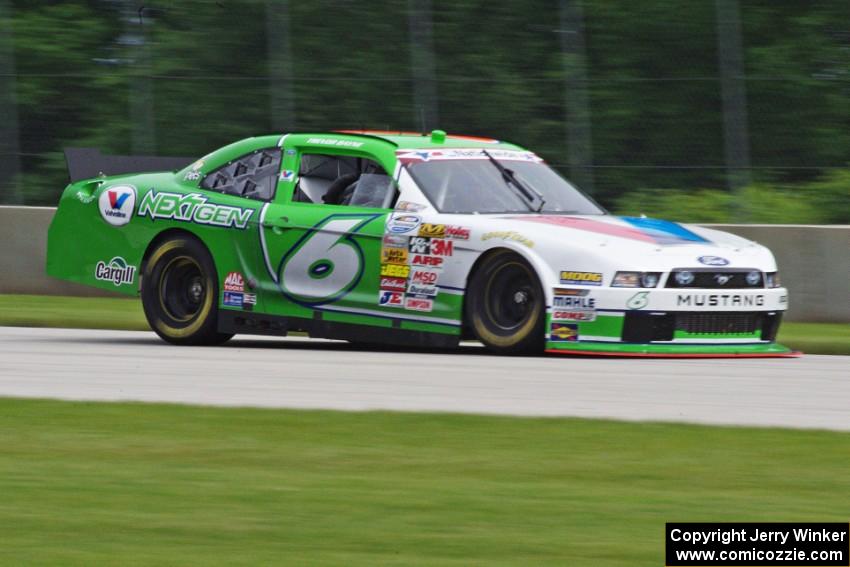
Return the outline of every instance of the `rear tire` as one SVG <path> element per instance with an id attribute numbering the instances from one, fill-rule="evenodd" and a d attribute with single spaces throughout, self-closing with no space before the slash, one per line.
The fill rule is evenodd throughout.
<path id="1" fill-rule="evenodd" d="M 207 249 L 198 241 L 190 237 L 177 237 L 162 242 L 152 251 L 143 271 L 141 295 L 145 315 L 152 329 L 166 342 L 181 345 L 218 345 L 234 336 L 217 332 L 218 309 L 217 304 L 218 292 L 217 275 L 213 261 Z"/>
<path id="2" fill-rule="evenodd" d="M 500 250 L 487 257 L 471 277 L 468 287 L 466 302 L 466 318 L 475 335 L 489 350 L 501 354 L 529 354 L 542 352 L 544 345 L 545 295 L 533 267 L 518 254 L 508 250 Z"/>

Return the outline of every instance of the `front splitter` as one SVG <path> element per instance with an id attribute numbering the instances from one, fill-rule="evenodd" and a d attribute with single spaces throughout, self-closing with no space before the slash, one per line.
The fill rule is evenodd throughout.
<path id="1" fill-rule="evenodd" d="M 702 345 L 670 345 L 619 343 L 585 343 L 578 342 L 567 345 L 554 347 L 549 343 L 545 352 L 551 354 L 585 356 L 634 358 L 774 358 L 791 358 L 801 356 L 803 353 L 775 343 L 767 344 L 742 344 Z"/>

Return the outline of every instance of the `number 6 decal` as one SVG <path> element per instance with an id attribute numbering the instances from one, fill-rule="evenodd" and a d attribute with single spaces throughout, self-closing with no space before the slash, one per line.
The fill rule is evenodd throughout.
<path id="1" fill-rule="evenodd" d="M 356 287 L 362 277 L 364 265 L 364 257 L 362 249 L 353 236 L 368 223 L 381 215 L 340 215 L 329 216 L 307 231 L 283 257 L 278 269 L 280 287 L 285 296 L 297 302 L 312 305 L 326 304 L 339 300 Z"/>

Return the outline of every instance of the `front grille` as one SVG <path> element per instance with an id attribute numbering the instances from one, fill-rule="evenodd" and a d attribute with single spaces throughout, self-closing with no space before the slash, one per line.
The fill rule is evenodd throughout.
<path id="1" fill-rule="evenodd" d="M 761 327 L 762 319 L 762 313 L 716 312 L 701 312 L 697 313 L 675 313 L 675 330 L 683 331 L 692 334 L 752 334 Z"/>
<path id="2" fill-rule="evenodd" d="M 625 314 L 622 338 L 623 342 L 644 343 L 655 341 L 672 341 L 677 331 L 695 335 L 713 335 L 760 334 L 760 340 L 774 341 L 781 318 L 781 313 L 773 312 L 660 312 L 632 311 Z"/>
<path id="3" fill-rule="evenodd" d="M 678 268 L 671 271 L 664 287 L 671 288 L 683 288 L 722 289 L 755 289 L 764 287 L 764 281 L 763 274 L 759 271 L 759 279 L 752 284 L 747 281 L 747 274 L 756 270 L 738 268 L 725 270 L 697 268 L 692 269 L 684 268 Z M 690 272 L 694 279 L 690 282 L 681 285 L 677 280 L 676 274 L 683 272 Z"/>

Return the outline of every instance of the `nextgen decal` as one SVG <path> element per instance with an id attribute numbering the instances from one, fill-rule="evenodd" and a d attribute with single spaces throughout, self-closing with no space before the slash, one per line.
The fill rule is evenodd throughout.
<path id="1" fill-rule="evenodd" d="M 150 190 L 143 198 L 139 206 L 138 216 L 148 216 L 153 219 L 160 218 L 223 227 L 245 229 L 254 212 L 254 209 L 244 209 L 239 207 L 209 203 L 203 195 L 194 193 L 185 195 Z"/>
<path id="2" fill-rule="evenodd" d="M 712 307 L 719 306 L 764 306 L 765 295 L 721 294 L 693 294 L 691 295 L 677 295 L 677 306 L 688 306 L 701 307 L 708 306 Z"/>
<path id="3" fill-rule="evenodd" d="M 95 279 L 102 281 L 111 281 L 116 287 L 125 284 L 132 284 L 134 280 L 137 267 L 129 265 L 122 257 L 114 257 L 108 263 L 101 261 L 97 262 L 95 269 Z"/>

